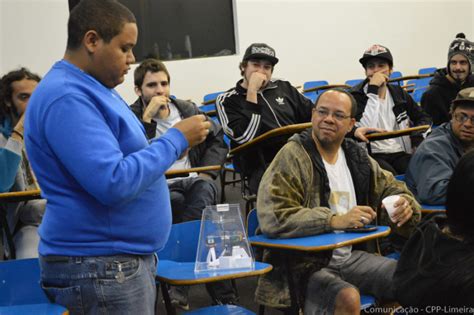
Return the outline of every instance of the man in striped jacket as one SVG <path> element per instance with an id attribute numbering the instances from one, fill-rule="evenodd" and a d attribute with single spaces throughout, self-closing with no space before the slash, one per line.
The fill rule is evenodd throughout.
<path id="1" fill-rule="evenodd" d="M 236 86 L 219 96 L 216 103 L 219 119 L 227 136 L 231 139 L 231 146 L 236 147 L 245 143 L 264 133 L 273 129 L 293 124 L 309 122 L 311 117 L 312 102 L 297 91 L 289 82 L 280 80 L 272 80 L 272 74 L 275 66 L 278 62 L 273 48 L 263 43 L 254 43 L 248 47 L 239 66 L 243 78 L 237 82 Z M 251 150 L 247 150 L 235 160 L 236 167 L 240 168 L 244 175 L 248 177 L 250 192 L 256 193 L 261 178 L 265 170 L 281 147 L 286 143 L 286 137 L 277 137 Z"/>

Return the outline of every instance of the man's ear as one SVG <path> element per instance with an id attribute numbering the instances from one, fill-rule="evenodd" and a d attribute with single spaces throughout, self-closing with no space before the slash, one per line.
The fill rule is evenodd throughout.
<path id="1" fill-rule="evenodd" d="M 142 96 L 142 92 L 140 88 L 137 86 L 134 87 L 134 88 L 136 95 L 140 97 Z"/>
<path id="2" fill-rule="evenodd" d="M 93 30 L 89 30 L 84 36 L 83 41 L 84 46 L 89 53 L 94 53 L 97 48 L 101 39 L 97 32 Z"/>
<path id="3" fill-rule="evenodd" d="M 348 133 L 352 130 L 356 122 L 356 119 L 355 118 L 351 118 L 350 120 L 350 124 L 347 132 Z"/>

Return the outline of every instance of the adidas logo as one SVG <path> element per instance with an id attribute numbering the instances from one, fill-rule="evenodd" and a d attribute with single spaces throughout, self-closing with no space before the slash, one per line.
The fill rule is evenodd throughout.
<path id="1" fill-rule="evenodd" d="M 285 104 L 284 102 L 284 98 L 280 97 L 276 98 L 275 100 L 279 105 L 283 105 Z"/>

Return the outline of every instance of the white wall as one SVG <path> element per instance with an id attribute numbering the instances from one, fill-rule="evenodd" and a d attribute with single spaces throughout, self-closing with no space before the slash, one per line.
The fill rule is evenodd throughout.
<path id="1" fill-rule="evenodd" d="M 360 1 L 286 0 L 236 0 L 238 43 L 241 54 L 251 42 L 265 42 L 274 47 L 280 60 L 274 72 L 275 77 L 284 78 L 297 85 L 309 80 L 325 79 L 332 83 L 343 83 L 346 79 L 363 78 L 363 70 L 358 61 L 366 47 L 374 43 L 380 43 L 390 48 L 395 60 L 395 69 L 407 75 L 416 73 L 419 67 L 436 66 L 441 67 L 445 65 L 448 46 L 455 34 L 462 31 L 469 39 L 474 40 L 474 0 L 417 1 L 371 0 Z M 0 73 L 4 73 L 20 65 L 26 65 L 32 70 L 44 75 L 55 60 L 60 59 L 65 50 L 68 9 L 67 0 L 0 0 Z M 191 98 L 199 103 L 205 93 L 229 89 L 240 77 L 237 67 L 242 55 L 166 62 L 172 77 L 172 93 L 183 99 Z M 133 90 L 133 71 L 128 74 L 125 83 L 116 88 L 128 102 L 133 102 L 135 98 Z"/>

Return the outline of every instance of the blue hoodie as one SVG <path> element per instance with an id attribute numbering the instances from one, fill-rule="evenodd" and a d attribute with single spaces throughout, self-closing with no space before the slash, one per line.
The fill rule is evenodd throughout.
<path id="1" fill-rule="evenodd" d="M 166 243 L 171 226 L 171 213 L 169 193 L 164 173 L 189 145 L 180 130 L 172 128 L 160 138 L 148 143 L 142 126 L 124 101 L 114 89 L 109 89 L 94 78 L 63 59 L 56 63 L 37 87 L 30 100 L 25 119 L 25 144 L 30 161 L 42 190 L 42 197 L 48 200 L 45 214 L 39 230 L 40 238 L 39 251 L 40 255 L 101 256 L 125 253 L 134 254 L 149 254 L 157 251 Z"/>

